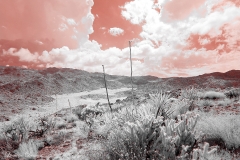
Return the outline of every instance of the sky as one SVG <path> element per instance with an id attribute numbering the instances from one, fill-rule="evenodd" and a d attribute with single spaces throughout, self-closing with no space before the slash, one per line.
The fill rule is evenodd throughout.
<path id="1" fill-rule="evenodd" d="M 131 48 L 133 71 L 134 76 L 148 75 L 157 76 L 162 78 L 169 77 L 184 77 L 202 75 L 200 74 L 215 72 L 226 72 L 233 69 L 240 70 L 240 0 L 234 0 L 118 0 L 4 0 L 0 0 L 0 66 L 17 66 L 26 68 L 41 69 L 49 67 L 70 68 L 80 69 L 92 72 L 102 72 L 102 65 L 104 65 L 106 74 L 123 75 L 130 76 L 130 55 L 129 40 L 131 44 Z"/>

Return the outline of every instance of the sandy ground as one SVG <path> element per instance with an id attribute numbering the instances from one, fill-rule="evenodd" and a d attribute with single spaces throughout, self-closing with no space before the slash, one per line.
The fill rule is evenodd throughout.
<path id="1" fill-rule="evenodd" d="M 4 124 L 8 124 L 15 120 L 16 120 L 22 117 L 32 122 L 38 118 L 50 115 L 56 112 L 66 108 L 70 108 L 69 103 L 70 102 L 71 107 L 76 107 L 74 106 L 85 104 L 90 105 L 94 105 L 99 102 L 102 103 L 106 103 L 108 102 L 106 98 L 105 99 L 101 98 L 97 100 L 94 100 L 89 98 L 85 99 L 81 99 L 80 97 L 86 95 L 93 94 L 106 95 L 106 91 L 105 87 L 100 89 L 91 91 L 87 91 L 78 93 L 65 94 L 61 95 L 55 95 L 51 96 L 56 100 L 47 104 L 41 105 L 29 106 L 19 114 L 15 114 L 11 116 L 9 116 L 10 120 L 11 121 L 2 122 L 0 123 L 0 127 L 1 129 Z M 108 89 L 108 92 L 109 96 L 113 95 L 113 96 L 118 92 L 124 91 L 131 90 L 131 88 L 122 88 L 118 89 Z M 122 97 L 116 96 L 118 97 L 110 98 L 110 102 L 113 103 L 118 99 L 123 99 L 127 97 Z M 36 108 L 36 110 L 32 110 L 32 108 Z"/>

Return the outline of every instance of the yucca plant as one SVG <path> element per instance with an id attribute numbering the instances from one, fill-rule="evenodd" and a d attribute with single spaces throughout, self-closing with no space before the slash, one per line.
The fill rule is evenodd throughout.
<path id="1" fill-rule="evenodd" d="M 173 110 L 172 110 L 170 105 L 167 104 L 170 102 L 170 94 L 166 94 L 161 91 L 154 94 L 150 94 L 150 96 L 152 103 L 154 109 L 156 109 L 156 113 L 155 118 L 157 118 L 159 116 L 163 116 L 165 120 L 166 119 L 169 119 L 171 114 L 173 113 Z"/>

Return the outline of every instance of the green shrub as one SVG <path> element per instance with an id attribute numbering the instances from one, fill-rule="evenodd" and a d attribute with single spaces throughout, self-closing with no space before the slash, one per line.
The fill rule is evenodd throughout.
<path id="1" fill-rule="evenodd" d="M 75 114 L 73 114 L 69 115 L 69 114 L 65 116 L 64 119 L 67 123 L 71 123 L 76 121 L 77 119 L 78 121 L 78 116 Z"/>
<path id="2" fill-rule="evenodd" d="M 9 140 L 16 142 L 20 142 L 28 140 L 29 136 L 29 132 L 30 128 L 29 122 L 26 121 L 22 118 L 21 118 L 17 120 L 8 125 L 5 125 L 2 130 L 2 131 L 8 141 Z"/>
<path id="3" fill-rule="evenodd" d="M 60 118 L 56 120 L 55 127 L 57 129 L 62 129 L 66 127 L 66 122 L 62 119 Z"/>
<path id="4" fill-rule="evenodd" d="M 231 89 L 233 90 L 230 90 L 224 93 L 226 96 L 227 97 L 231 99 L 234 98 L 238 98 L 239 100 L 240 92 L 240 91 L 236 89 Z"/>
<path id="5" fill-rule="evenodd" d="M 15 152 L 19 158 L 23 158 L 27 160 L 33 160 L 37 157 L 38 151 L 38 147 L 39 149 L 40 144 L 39 144 L 35 141 L 31 139 L 27 142 L 25 142 L 21 143 L 19 147 Z"/>
<path id="6" fill-rule="evenodd" d="M 85 107 L 81 105 L 79 106 L 78 106 L 75 108 L 74 108 L 72 112 L 76 115 L 77 115 L 79 119 L 81 119 L 81 115 L 82 109 Z"/>
<path id="7" fill-rule="evenodd" d="M 178 115 L 181 115 L 187 113 L 187 112 L 189 109 L 189 101 L 185 100 L 178 100 L 174 101 L 171 105 L 173 112 L 171 116 L 173 119 L 177 118 Z"/>
<path id="8" fill-rule="evenodd" d="M 186 99 L 191 100 L 189 101 L 196 100 L 198 97 L 198 93 L 196 89 L 194 88 L 189 88 L 191 89 L 186 89 L 182 91 L 181 92 L 181 97 Z"/>
<path id="9" fill-rule="evenodd" d="M 224 93 L 212 91 L 207 91 L 209 92 L 205 92 L 203 96 L 204 99 L 222 99 L 226 97 Z"/>

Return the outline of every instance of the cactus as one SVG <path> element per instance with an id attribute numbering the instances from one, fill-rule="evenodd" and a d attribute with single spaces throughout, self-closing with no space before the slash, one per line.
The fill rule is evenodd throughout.
<path id="1" fill-rule="evenodd" d="M 194 149 L 193 152 L 193 160 L 199 160 L 197 159 L 202 160 L 207 160 L 210 155 L 217 151 L 217 150 L 218 149 L 214 148 L 209 151 L 209 143 L 205 143 L 203 147 L 203 149 Z"/>
<path id="2" fill-rule="evenodd" d="M 198 119 L 198 115 L 194 116 L 188 114 L 179 116 L 179 121 L 177 122 L 172 119 L 166 119 L 165 121 L 163 117 L 159 117 L 158 121 L 155 121 L 153 117 L 139 119 L 134 122 L 128 122 L 124 123 L 122 127 L 117 128 L 111 132 L 109 136 L 108 149 L 111 159 L 143 159 L 177 159 L 189 156 L 191 151 L 193 150 L 193 147 L 196 143 L 194 128 Z M 121 154 L 125 152 L 127 154 Z"/>

